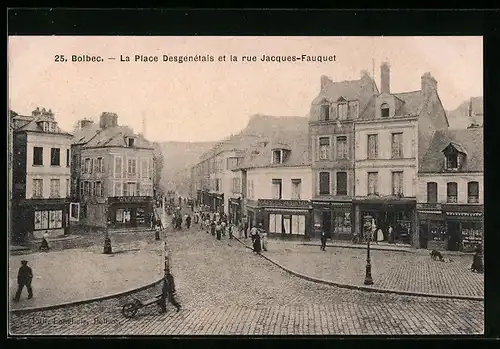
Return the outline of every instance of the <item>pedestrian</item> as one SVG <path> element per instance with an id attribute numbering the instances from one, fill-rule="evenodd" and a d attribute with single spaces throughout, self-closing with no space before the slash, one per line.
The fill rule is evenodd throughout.
<path id="1" fill-rule="evenodd" d="M 216 226 L 215 230 L 216 228 L 216 236 L 217 240 L 221 240 L 222 231 L 223 229 L 222 224 L 221 222 L 217 222 Z"/>
<path id="2" fill-rule="evenodd" d="M 326 251 L 326 246 L 327 238 L 326 233 L 322 227 L 321 234 L 321 238 L 320 236 L 321 242 L 321 248 L 319 248 L 323 251 Z"/>
<path id="3" fill-rule="evenodd" d="M 393 229 L 391 225 L 390 224 L 388 228 L 388 232 L 389 242 L 391 243 L 395 242 L 394 241 Z"/>
<path id="4" fill-rule="evenodd" d="M 255 241 L 256 235 L 257 237 L 258 231 L 257 229 L 254 225 L 250 230 L 250 237 L 252 241 L 253 244 Z"/>
<path id="5" fill-rule="evenodd" d="M 211 221 L 210 225 L 211 233 L 212 236 L 215 236 L 216 232 L 216 225 L 215 221 Z"/>
<path id="6" fill-rule="evenodd" d="M 226 236 L 226 223 L 223 219 L 220 223 L 221 227 L 221 229 L 223 236 Z"/>
<path id="7" fill-rule="evenodd" d="M 383 232 L 382 229 L 379 228 L 377 231 L 376 243 L 378 244 L 380 242 L 384 240 Z"/>
<path id="8" fill-rule="evenodd" d="M 191 216 L 189 215 L 187 215 L 186 222 L 186 228 L 189 229 L 190 229 L 191 223 Z"/>
<path id="9" fill-rule="evenodd" d="M 48 244 L 47 237 L 48 237 L 48 233 L 47 232 L 43 235 L 42 240 L 39 249 L 39 250 L 47 252 L 51 249 L 50 248 Z"/>
<path id="10" fill-rule="evenodd" d="M 262 239 L 262 247 L 263 251 L 267 251 L 268 245 L 268 235 L 266 231 L 262 228 L 261 229 L 260 235 L 262 236 L 261 241 Z"/>
<path id="11" fill-rule="evenodd" d="M 155 240 L 158 240 L 156 241 L 160 240 L 160 225 L 158 224 L 156 224 L 155 229 Z"/>
<path id="12" fill-rule="evenodd" d="M 166 313 L 166 305 L 167 301 L 176 307 L 178 313 L 180 310 L 181 306 L 176 300 L 174 294 L 176 293 L 174 277 L 170 272 L 170 268 L 167 268 L 165 277 L 164 277 L 162 289 L 162 294 L 160 299 L 161 313 Z"/>
<path id="13" fill-rule="evenodd" d="M 479 273 L 484 273 L 484 267 L 482 259 L 482 252 L 481 247 L 477 247 L 475 251 L 475 253 L 473 257 L 473 262 L 471 266 L 471 271 Z"/>
<path id="14" fill-rule="evenodd" d="M 245 239 L 249 238 L 248 237 L 248 232 L 249 226 L 248 221 L 245 221 L 245 224 L 243 226 L 243 230 Z"/>
<path id="15" fill-rule="evenodd" d="M 29 261 L 23 260 L 21 262 L 21 266 L 19 269 L 17 279 L 18 284 L 18 288 L 15 295 L 14 301 L 17 302 L 19 301 L 24 286 L 26 286 L 28 293 L 28 299 L 33 299 L 33 291 L 31 286 L 33 277 L 33 272 L 31 268 L 27 265 Z"/>
<path id="16" fill-rule="evenodd" d="M 260 236 L 255 227 L 251 230 L 255 229 L 255 232 L 252 238 L 253 240 L 253 251 L 258 254 L 260 253 L 262 248 Z"/>

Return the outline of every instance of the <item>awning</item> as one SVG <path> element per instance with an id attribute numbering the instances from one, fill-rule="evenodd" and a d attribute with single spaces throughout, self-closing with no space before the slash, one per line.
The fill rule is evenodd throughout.
<path id="1" fill-rule="evenodd" d="M 476 212 L 446 212 L 446 215 L 449 216 L 467 217 L 482 217 L 483 215 L 482 213 Z"/>
<path id="2" fill-rule="evenodd" d="M 359 197 L 353 198 L 353 203 L 366 204 L 372 204 L 403 205 L 407 205 L 411 204 L 416 205 L 416 198 L 407 198 L 390 195 L 388 196 L 375 196 Z"/>

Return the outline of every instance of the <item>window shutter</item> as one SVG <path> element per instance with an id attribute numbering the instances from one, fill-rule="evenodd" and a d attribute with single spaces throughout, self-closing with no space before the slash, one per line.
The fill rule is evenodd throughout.
<path id="1" fill-rule="evenodd" d="M 315 142 L 315 157 L 316 161 L 319 161 L 320 159 L 320 150 L 319 137 L 316 137 Z"/>
<path id="2" fill-rule="evenodd" d="M 334 148 L 335 138 L 332 136 L 330 136 L 329 139 L 329 152 L 328 157 L 330 161 L 334 159 Z"/>

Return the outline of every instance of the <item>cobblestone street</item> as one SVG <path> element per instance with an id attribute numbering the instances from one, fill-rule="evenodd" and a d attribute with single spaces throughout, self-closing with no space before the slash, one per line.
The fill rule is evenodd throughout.
<path id="1" fill-rule="evenodd" d="M 184 308 L 177 314 L 170 305 L 167 314 L 160 315 L 155 304 L 140 310 L 135 319 L 125 319 L 120 312 L 121 306 L 130 296 L 61 309 L 20 315 L 10 314 L 10 334 L 99 335 L 273 335 L 327 334 L 344 335 L 377 334 L 395 335 L 402 334 L 478 334 L 483 332 L 484 303 L 479 301 L 469 301 L 402 296 L 350 290 L 312 283 L 292 276 L 256 255 L 239 243 L 226 237 L 221 242 L 196 228 L 191 231 L 172 232 L 167 236 L 172 255 L 172 272 L 176 278 L 177 298 Z M 137 293 L 135 297 L 144 300 L 160 293 L 160 286 Z"/>
<path id="2" fill-rule="evenodd" d="M 438 294 L 447 294 L 461 296 L 473 296 L 484 297 L 484 275 L 471 272 L 472 255 L 457 255 L 451 256 L 452 263 L 445 263 L 432 260 L 428 252 L 416 253 L 371 250 L 372 275 L 374 280 L 373 288 L 391 289 L 403 291 Z M 265 255 L 282 265 L 296 272 L 321 279 L 352 285 L 363 285 L 365 275 L 366 259 L 366 250 L 335 247 L 327 247 L 325 252 L 321 251 L 319 246 L 302 245 L 294 241 L 270 240 L 268 250 Z"/>

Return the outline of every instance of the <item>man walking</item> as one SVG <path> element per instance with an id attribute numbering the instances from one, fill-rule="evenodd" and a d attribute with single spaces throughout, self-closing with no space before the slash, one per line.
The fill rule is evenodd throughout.
<path id="1" fill-rule="evenodd" d="M 170 268 L 167 268 L 165 277 L 164 277 L 162 289 L 162 295 L 160 301 L 161 313 L 166 313 L 166 306 L 167 300 L 176 307 L 178 313 L 181 307 L 181 306 L 176 300 L 174 296 L 175 292 L 176 292 L 175 287 L 174 277 L 170 272 Z"/>
<path id="2" fill-rule="evenodd" d="M 26 264 L 29 263 L 25 260 L 21 260 L 21 267 L 19 268 L 17 280 L 18 282 L 18 288 L 14 299 L 15 303 L 19 301 L 24 286 L 26 286 L 28 293 L 28 299 L 33 298 L 33 293 L 31 285 L 33 277 L 33 273 L 31 268 Z"/>
<path id="3" fill-rule="evenodd" d="M 326 251 L 326 245 L 327 239 L 326 234 L 323 228 L 321 231 L 321 249 L 322 251 Z"/>

